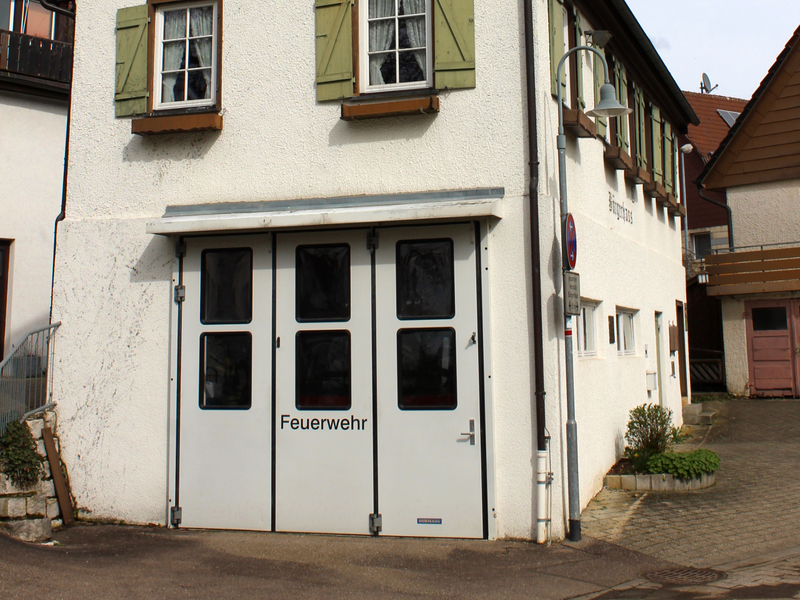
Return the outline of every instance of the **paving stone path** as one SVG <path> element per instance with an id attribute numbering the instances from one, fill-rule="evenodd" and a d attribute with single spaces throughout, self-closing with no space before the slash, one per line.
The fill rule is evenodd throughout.
<path id="1" fill-rule="evenodd" d="M 787 569 L 793 580 L 800 581 L 800 439 L 800 400 L 732 400 L 713 404 L 719 416 L 700 446 L 716 451 L 722 462 L 714 487 L 689 493 L 633 492 L 602 490 L 582 514 L 583 531 L 586 535 L 619 545 L 657 558 L 688 566 L 705 567 L 728 564 L 772 553 L 790 552 L 774 565 L 774 570 Z"/>

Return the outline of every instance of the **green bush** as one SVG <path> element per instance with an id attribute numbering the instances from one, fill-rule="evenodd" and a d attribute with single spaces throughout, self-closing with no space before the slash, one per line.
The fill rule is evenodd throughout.
<path id="1" fill-rule="evenodd" d="M 696 478 L 703 474 L 709 474 L 714 472 L 720 467 L 720 460 L 717 454 L 707 449 L 697 449 L 687 453 L 668 452 L 654 455 L 649 458 L 647 465 L 648 472 L 655 474 L 670 474 L 677 478 L 684 479 Z"/>
<path id="2" fill-rule="evenodd" d="M 15 485 L 21 488 L 28 488 L 36 484 L 43 473 L 43 458 L 38 454 L 36 444 L 27 425 L 13 420 L 7 425 L 5 433 L 0 439 L 0 465 L 1 469 Z"/>
<path id="3" fill-rule="evenodd" d="M 647 472 L 648 461 L 652 456 L 665 452 L 668 444 L 677 442 L 681 440 L 680 430 L 672 425 L 672 411 L 652 403 L 639 406 L 630 411 L 630 416 L 625 437 L 627 444 L 624 455 L 631 460 L 636 472 L 643 473 Z"/>

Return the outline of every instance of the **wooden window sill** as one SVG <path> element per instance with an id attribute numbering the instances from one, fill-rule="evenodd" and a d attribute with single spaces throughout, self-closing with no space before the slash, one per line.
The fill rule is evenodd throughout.
<path id="1" fill-rule="evenodd" d="M 419 114 L 434 114 L 439 112 L 439 97 L 434 95 L 416 98 L 359 102 L 349 101 L 343 102 L 341 108 L 341 119 L 347 121 Z"/>
<path id="2" fill-rule="evenodd" d="M 223 127 L 223 117 L 217 112 L 177 115 L 151 115 L 132 120 L 132 133 L 139 135 L 150 135 L 185 132 L 220 131 Z"/>
<path id="3" fill-rule="evenodd" d="M 615 146 L 608 146 L 605 148 L 604 157 L 605 161 L 617 170 L 627 171 L 633 168 L 633 160 L 621 147 Z"/>
<path id="4" fill-rule="evenodd" d="M 634 183 L 639 184 L 647 184 L 651 182 L 652 178 L 650 172 L 643 168 L 637 166 L 633 166 L 632 168 L 625 171 L 625 178 Z"/>
<path id="5" fill-rule="evenodd" d="M 582 111 L 578 109 L 565 109 L 563 111 L 563 122 L 565 129 L 569 131 L 578 138 L 591 138 L 596 137 L 596 130 L 594 122 Z"/>
<path id="6" fill-rule="evenodd" d="M 668 193 L 667 196 L 667 203 L 666 203 L 668 211 L 671 215 L 679 214 L 680 216 L 684 216 L 686 211 L 683 205 L 678 203 L 677 199 L 672 193 Z"/>
<path id="7" fill-rule="evenodd" d="M 650 183 L 644 184 L 643 188 L 644 194 L 656 200 L 660 203 L 663 203 L 667 201 L 667 192 L 663 184 L 653 179 Z"/>

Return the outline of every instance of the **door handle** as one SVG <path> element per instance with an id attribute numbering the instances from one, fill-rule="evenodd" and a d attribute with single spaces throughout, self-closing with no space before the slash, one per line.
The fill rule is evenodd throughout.
<path id="1" fill-rule="evenodd" d="M 469 423 L 469 427 L 470 431 L 468 432 L 461 432 L 461 436 L 469 436 L 470 445 L 475 445 L 475 423 L 474 419 L 470 419 Z"/>

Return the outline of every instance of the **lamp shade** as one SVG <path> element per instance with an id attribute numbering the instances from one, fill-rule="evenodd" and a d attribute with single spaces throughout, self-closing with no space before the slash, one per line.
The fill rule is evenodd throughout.
<path id="1" fill-rule="evenodd" d="M 616 99 L 616 94 L 614 86 L 609 83 L 604 83 L 600 89 L 600 100 L 596 105 L 594 109 L 586 112 L 587 116 L 596 117 L 612 118 L 626 115 L 632 112 L 632 108 L 627 108 L 621 105 Z"/>

